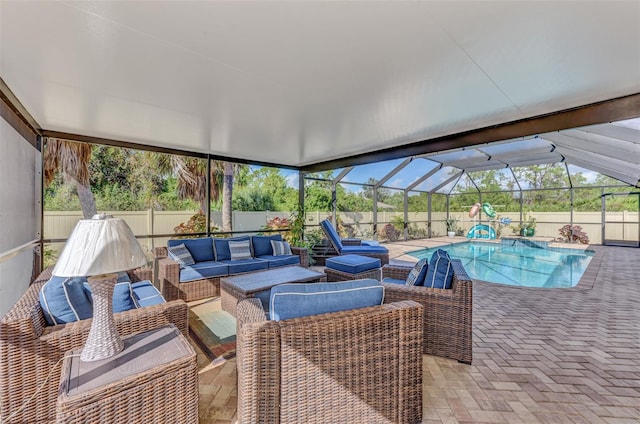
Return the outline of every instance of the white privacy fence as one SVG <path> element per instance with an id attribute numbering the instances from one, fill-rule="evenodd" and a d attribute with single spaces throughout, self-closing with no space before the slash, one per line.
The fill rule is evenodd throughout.
<path id="1" fill-rule="evenodd" d="M 173 234 L 176 226 L 189 220 L 195 212 L 187 211 L 113 211 L 108 213 L 125 219 L 137 236 L 142 236 L 141 243 L 150 251 L 156 246 L 164 246 L 168 238 L 143 238 L 150 235 Z M 607 212 L 607 237 L 619 240 L 638 240 L 638 212 Z M 81 212 L 69 212 L 49 211 L 44 213 L 44 239 L 67 239 L 78 220 L 82 218 Z M 234 211 L 232 218 L 234 231 L 256 233 L 275 217 L 288 218 L 292 214 L 288 212 L 250 212 Z M 535 232 L 536 236 L 559 237 L 558 229 L 571 222 L 571 214 L 567 212 L 534 212 L 529 215 L 537 220 Z M 373 212 L 339 212 L 338 217 L 355 237 L 373 238 Z M 582 227 L 593 244 L 602 244 L 602 233 L 601 212 L 573 212 L 573 223 Z M 410 237 L 425 237 L 429 228 L 428 212 L 409 212 L 408 217 Z M 478 224 L 488 224 L 498 231 L 497 221 L 474 220 L 465 213 L 451 213 L 450 217 L 455 218 L 459 229 L 466 235 L 470 228 Z M 445 212 L 432 212 L 431 217 L 431 236 L 446 235 Z M 377 213 L 378 229 L 379 235 L 386 223 L 396 222 L 405 215 L 401 212 L 385 212 Z M 501 227 L 502 236 L 514 234 L 511 227 L 518 226 L 520 217 L 518 213 L 501 213 L 499 217 L 512 219 L 511 225 Z M 320 221 L 332 215 L 327 212 L 309 212 L 306 216 L 306 224 L 311 228 L 316 228 Z M 221 225 L 221 212 L 211 212 L 213 225 Z"/>

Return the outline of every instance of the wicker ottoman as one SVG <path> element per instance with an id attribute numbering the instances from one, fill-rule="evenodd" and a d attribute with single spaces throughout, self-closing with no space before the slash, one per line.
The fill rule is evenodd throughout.
<path id="1" fill-rule="evenodd" d="M 331 258 L 326 260 L 325 274 L 327 275 L 327 280 L 331 282 L 370 278 L 378 280 L 381 280 L 381 260 L 374 258 L 352 254 L 350 255 L 343 255 Z"/>

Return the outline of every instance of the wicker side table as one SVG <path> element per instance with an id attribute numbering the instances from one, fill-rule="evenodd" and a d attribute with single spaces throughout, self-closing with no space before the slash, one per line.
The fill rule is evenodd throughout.
<path id="1" fill-rule="evenodd" d="M 84 362 L 77 356 L 67 356 L 63 362 L 59 393 L 56 409 L 56 423 L 96 423 L 100 422 L 117 423 L 198 423 L 198 384 L 196 354 L 186 339 L 173 324 L 123 339 L 125 349 L 113 357 L 98 361 Z M 79 355 L 79 349 L 69 353 Z"/>

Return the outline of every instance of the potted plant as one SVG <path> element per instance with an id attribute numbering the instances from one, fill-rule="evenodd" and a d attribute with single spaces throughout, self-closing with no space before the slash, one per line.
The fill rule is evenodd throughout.
<path id="1" fill-rule="evenodd" d="M 448 237 L 453 237 L 456 235 L 457 225 L 457 220 L 454 218 L 447 218 L 446 221 L 447 233 Z"/>
<path id="2" fill-rule="evenodd" d="M 525 224 L 525 232 L 524 236 L 531 237 L 535 235 L 536 222 L 536 218 L 531 217 L 528 213 L 527 218 Z"/>

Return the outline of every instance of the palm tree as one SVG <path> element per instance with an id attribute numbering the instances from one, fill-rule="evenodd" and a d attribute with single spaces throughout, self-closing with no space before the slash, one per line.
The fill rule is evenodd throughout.
<path id="1" fill-rule="evenodd" d="M 64 178 L 74 184 L 81 204 L 83 215 L 85 219 L 91 218 L 97 211 L 95 199 L 90 189 L 89 164 L 91 158 L 92 144 L 75 142 L 54 138 L 50 138 L 46 140 L 44 152 L 44 170 L 45 184 L 49 184 L 53 179 L 58 171 L 62 171 Z"/>
<path id="2" fill-rule="evenodd" d="M 183 199 L 190 198 L 200 203 L 200 212 L 204 214 L 207 210 L 206 181 L 206 171 L 207 167 L 206 160 L 199 158 L 153 153 L 148 153 L 150 160 L 155 161 L 158 169 L 165 173 L 173 173 L 177 178 L 178 198 Z M 222 225 L 223 231 L 232 231 L 232 197 L 234 178 L 243 165 L 222 161 L 211 161 L 211 178 L 210 197 L 213 202 L 218 202 L 222 192 Z"/>

